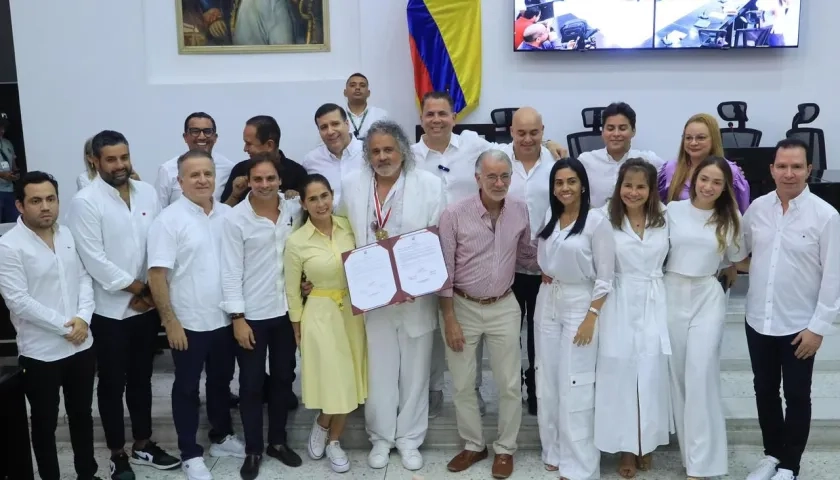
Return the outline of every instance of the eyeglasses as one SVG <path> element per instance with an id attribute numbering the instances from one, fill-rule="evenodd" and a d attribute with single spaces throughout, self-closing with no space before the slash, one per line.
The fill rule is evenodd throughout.
<path id="1" fill-rule="evenodd" d="M 493 183 L 496 183 L 499 179 L 500 181 L 501 178 L 502 182 L 507 183 L 511 181 L 511 174 L 505 173 L 507 174 L 502 174 L 501 176 L 494 174 L 485 175 L 484 178 Z"/>
<path id="2" fill-rule="evenodd" d="M 202 129 L 198 128 L 189 128 L 187 131 L 188 134 L 194 137 L 198 137 L 202 132 L 206 137 L 212 136 L 216 131 L 212 128 L 206 128 Z"/>
<path id="3" fill-rule="evenodd" d="M 705 142 L 709 137 L 705 135 L 692 136 L 686 135 L 683 140 L 687 143 L 693 143 L 695 140 L 698 144 L 699 143 Z"/>

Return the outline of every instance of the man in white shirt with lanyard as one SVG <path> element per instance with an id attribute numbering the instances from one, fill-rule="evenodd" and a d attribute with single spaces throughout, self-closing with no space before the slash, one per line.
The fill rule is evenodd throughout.
<path id="1" fill-rule="evenodd" d="M 812 167 L 807 160 L 807 145 L 798 139 L 785 139 L 778 143 L 771 171 L 777 190 L 754 200 L 743 217 L 745 240 L 753 256 L 740 267 L 749 270 L 749 287 L 746 306 L 746 335 L 752 365 L 757 408 L 766 457 L 760 461 L 747 480 L 795 480 L 799 473 L 800 461 L 808 439 L 811 419 L 811 384 L 815 357 L 824 336 L 836 333 L 835 323 L 840 308 L 840 216 L 834 207 L 810 192 L 807 183 Z M 786 409 L 783 414 L 779 390 L 783 381 Z"/>
<path id="2" fill-rule="evenodd" d="M 513 114 L 511 131 L 513 142 L 501 149 L 512 160 L 512 175 L 508 193 L 509 197 L 518 198 L 526 203 L 529 217 L 529 222 L 533 239 L 539 232 L 549 207 L 550 191 L 550 172 L 555 161 L 548 149 L 542 146 L 544 127 L 541 116 L 535 109 L 528 107 L 521 107 Z M 528 367 L 523 376 L 526 387 L 528 410 L 531 415 L 537 415 L 536 378 L 535 380 L 534 313 L 537 296 L 541 282 L 541 271 L 530 271 L 517 267 L 512 289 L 522 313 L 521 323 L 527 323 L 527 349 Z"/>
<path id="3" fill-rule="evenodd" d="M 352 128 L 351 133 L 355 139 L 363 139 L 366 135 L 368 130 L 372 124 L 388 117 L 388 112 L 383 109 L 374 106 L 370 106 L 367 101 L 370 95 L 369 82 L 366 76 L 358 72 L 353 74 L 347 79 L 344 95 L 347 98 L 348 104 L 346 111 Z"/>
<path id="4" fill-rule="evenodd" d="M 619 168 L 628 158 L 641 158 L 650 163 L 658 170 L 665 162 L 658 156 L 654 152 L 632 149 L 631 142 L 636 133 L 636 112 L 627 104 L 623 102 L 611 103 L 604 109 L 601 115 L 602 121 L 602 137 L 606 147 L 602 149 L 581 153 L 578 158 L 585 167 L 590 183 L 591 208 L 596 209 L 604 206 L 614 190 Z"/>
<path id="5" fill-rule="evenodd" d="M 459 134 L 452 133 L 456 118 L 454 111 L 455 102 L 447 92 L 436 91 L 425 94 L 421 102 L 422 111 L 421 124 L 425 133 L 419 142 L 412 146 L 418 167 L 436 174 L 443 181 L 444 207 L 478 193 L 478 187 L 475 180 L 475 162 L 479 155 L 488 149 L 503 149 L 506 145 L 492 143 L 472 131 L 466 130 Z M 437 417 L 442 410 L 445 363 L 443 339 L 439 334 L 434 336 L 430 385 L 429 414 L 431 419 Z M 481 384 L 482 373 L 483 341 L 476 350 L 477 360 L 476 391 L 480 412 L 483 416 L 486 412 L 486 405 L 478 390 Z M 560 158 L 566 155 L 566 151 L 561 145 L 547 140 L 544 144 L 555 158 Z"/>
<path id="6" fill-rule="evenodd" d="M 206 398 L 207 414 L 215 436 L 209 452 L 212 457 L 245 457 L 245 445 L 234 436 L 229 403 L 229 387 L 234 371 L 234 339 L 230 320 L 220 306 L 222 299 L 220 250 L 221 236 L 221 220 L 232 208 L 214 199 L 215 169 L 213 158 L 205 150 L 193 150 L 178 157 L 179 182 L 184 195 L 162 211 L 151 227 L 148 246 L 149 285 L 167 335 L 175 367 L 175 378 L 172 387 L 172 411 L 181 453 L 182 468 L 188 480 L 211 480 L 212 476 L 203 459 L 203 449 L 196 441 L 200 408 L 199 391 L 202 369 L 206 374 Z"/>
<path id="7" fill-rule="evenodd" d="M 97 464 L 94 460 L 92 402 L 96 364 L 89 328 L 94 302 L 91 280 L 79 259 L 72 235 L 67 227 L 56 223 L 59 212 L 58 185 L 52 175 L 33 170 L 23 175 L 16 185 L 16 206 L 21 215 L 13 228 L 0 238 L 0 292 L 10 312 L 10 319 L 15 329 L 20 366 L 23 370 L 23 381 L 31 418 L 31 442 L 41 479 L 60 479 L 55 433 L 59 411 L 58 407 L 62 391 L 68 419 L 76 473 L 79 479 L 96 480 Z"/>
<path id="8" fill-rule="evenodd" d="M 294 374 L 294 357 L 297 348 L 293 328 L 289 319 L 285 291 L 283 258 L 286 239 L 299 226 L 302 208 L 298 199 L 285 199 L 279 190 L 281 182 L 274 155 L 266 153 L 253 156 L 247 171 L 250 193 L 222 219 L 221 268 L 223 301 L 221 305 L 232 321 L 240 372 L 240 411 L 244 430 L 246 457 L 239 473 L 244 480 L 252 480 L 258 476 L 265 443 L 263 439 L 263 388 L 267 355 L 269 360 L 268 443 L 265 453 L 292 467 L 299 467 L 303 460 L 287 446 L 286 424 L 289 406 L 286 393 L 291 391 Z M 298 282 L 302 279 L 289 279 Z"/>
<path id="9" fill-rule="evenodd" d="M 234 162 L 217 152 L 213 153 L 214 146 L 218 139 L 215 120 L 209 114 L 202 112 L 193 112 L 185 119 L 183 138 L 189 150 L 201 150 L 211 154 L 215 167 L 216 175 L 215 179 L 216 185 L 213 197 L 219 201 L 234 164 Z M 178 177 L 178 162 L 180 155 L 165 162 L 159 167 L 155 184 L 155 188 L 158 194 L 158 199 L 161 209 L 165 208 L 179 198 L 182 192 Z"/>
<path id="10" fill-rule="evenodd" d="M 147 271 L 146 252 L 148 230 L 159 212 L 156 192 L 150 184 L 129 179 L 133 171 L 127 139 L 120 133 L 106 130 L 95 135 L 92 141 L 93 160 L 99 174 L 89 186 L 78 192 L 72 200 L 68 221 L 80 257 L 93 280 L 95 307 L 91 325 L 98 367 L 98 404 L 107 446 L 111 452 L 110 467 L 112 479 L 130 480 L 135 477 L 128 462 L 164 470 L 177 468 L 181 463 L 151 441 L 151 380 L 160 320 L 146 282 Z M 125 437 L 123 397 L 126 401 L 131 419 L 134 442 L 130 459 L 124 451 Z"/>
<path id="11" fill-rule="evenodd" d="M 305 155 L 302 164 L 308 174 L 317 173 L 323 175 L 334 189 L 334 205 L 338 206 L 341 196 L 341 188 L 342 180 L 350 173 L 361 169 L 364 164 L 362 141 L 351 135 L 349 121 L 346 111 L 338 105 L 333 103 L 327 103 L 318 108 L 314 117 L 317 128 L 323 143 Z"/>

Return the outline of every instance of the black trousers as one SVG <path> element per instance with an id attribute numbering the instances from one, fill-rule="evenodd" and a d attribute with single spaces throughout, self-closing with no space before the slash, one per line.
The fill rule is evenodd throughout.
<path id="1" fill-rule="evenodd" d="M 207 414 L 214 437 L 223 438 L 233 433 L 230 405 L 230 384 L 234 371 L 235 342 L 231 325 L 214 330 L 201 332 L 185 330 L 188 348 L 184 351 L 170 350 L 175 367 L 175 377 L 171 393 L 173 419 L 178 437 L 178 443 L 182 461 L 203 456 L 204 450 L 197 442 L 200 406 L 199 395 L 199 387 L 202 370 L 206 371 L 206 404 Z"/>
<path id="2" fill-rule="evenodd" d="M 263 437 L 263 391 L 265 376 L 266 355 L 268 359 L 270 376 L 268 407 L 268 442 L 272 445 L 286 445 L 286 424 L 288 413 L 287 392 L 291 391 L 294 374 L 294 358 L 296 347 L 293 328 L 287 314 L 277 318 L 262 320 L 246 320 L 253 332 L 255 344 L 252 350 L 245 350 L 240 345 L 236 347 L 240 370 L 239 378 L 240 386 L 240 412 L 242 420 L 247 454 L 262 454 L 265 448 Z"/>
<path id="3" fill-rule="evenodd" d="M 111 450 L 118 450 L 124 447 L 126 438 L 124 423 L 123 394 L 128 408 L 132 424 L 132 434 L 135 441 L 148 440 L 151 436 L 151 409 L 152 401 L 151 382 L 158 330 L 160 326 L 160 320 L 156 309 L 151 311 L 121 320 L 108 318 L 94 314 L 91 325 L 98 366 L 98 377 L 97 396 L 101 419 L 105 433 L 107 447 Z"/>
<path id="4" fill-rule="evenodd" d="M 55 435 L 59 410 L 60 391 L 63 390 L 64 399 L 74 456 L 75 471 L 80 479 L 91 479 L 97 472 L 97 464 L 94 459 L 92 406 L 94 379 L 96 368 L 96 358 L 93 350 L 90 348 L 63 359 L 50 362 L 45 362 L 21 356 L 19 360 L 21 367 L 24 371 L 24 386 L 30 406 L 31 417 L 32 445 L 38 467 L 40 478 L 44 480 L 57 480 L 61 477 L 58 464 Z"/>
<path id="5" fill-rule="evenodd" d="M 754 376 L 754 385 L 759 423 L 761 427 L 765 454 L 774 457 L 780 461 L 778 468 L 791 470 L 795 475 L 799 475 L 800 463 L 809 435 L 811 416 L 811 387 L 814 362 L 814 356 L 804 360 L 797 359 L 794 354 L 797 346 L 791 344 L 797 335 L 777 336 L 761 335 L 745 322 L 748 347 Z M 779 391 L 784 376 L 784 393 L 786 408 L 784 414 Z"/>
<path id="6" fill-rule="evenodd" d="M 523 323 L 527 321 L 527 354 L 529 366 L 525 371 L 523 376 L 526 387 L 526 392 L 529 399 L 536 398 L 535 363 L 534 330 L 534 313 L 537 297 L 541 282 L 541 276 L 518 273 L 516 272 L 512 290 L 522 313 L 520 330 Z"/>

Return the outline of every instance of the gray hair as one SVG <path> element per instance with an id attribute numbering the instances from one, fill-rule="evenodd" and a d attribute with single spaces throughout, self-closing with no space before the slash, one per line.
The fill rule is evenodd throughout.
<path id="1" fill-rule="evenodd" d="M 512 172 L 512 162 L 509 156 L 504 152 L 500 150 L 496 149 L 488 149 L 480 154 L 477 159 L 475 163 L 475 174 L 482 174 L 482 164 L 485 158 L 490 158 L 498 162 L 503 162 L 507 164 L 509 170 Z"/>
<path id="2" fill-rule="evenodd" d="M 177 166 L 178 176 L 182 175 L 181 174 L 182 166 L 185 161 L 194 158 L 205 158 L 210 160 L 213 166 L 213 170 L 215 173 L 215 164 L 211 155 L 205 151 L 196 149 L 194 150 L 190 150 L 178 157 L 177 162 Z"/>
<path id="3" fill-rule="evenodd" d="M 93 149 L 92 145 L 93 137 L 89 137 L 86 141 L 84 145 L 84 153 L 83 159 L 88 177 L 91 181 L 93 179 L 97 176 L 97 171 L 95 166 L 88 160 L 90 157 L 94 157 Z"/>
<path id="4" fill-rule="evenodd" d="M 363 145 L 364 159 L 369 167 L 371 163 L 370 141 L 374 135 L 378 134 L 391 136 L 396 141 L 398 149 L 402 158 L 402 168 L 407 171 L 415 168 L 415 159 L 410 146 L 411 145 L 407 135 L 400 125 L 395 122 L 388 120 L 381 120 L 373 123 L 368 130 L 364 139 Z"/>

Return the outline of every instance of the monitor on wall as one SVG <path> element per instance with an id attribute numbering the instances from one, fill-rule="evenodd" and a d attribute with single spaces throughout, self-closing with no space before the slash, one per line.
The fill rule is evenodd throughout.
<path id="1" fill-rule="evenodd" d="M 519 52 L 528 51 L 579 51 L 594 50 L 776 48 L 795 47 L 799 46 L 800 0 L 514 0 L 514 50 Z"/>

